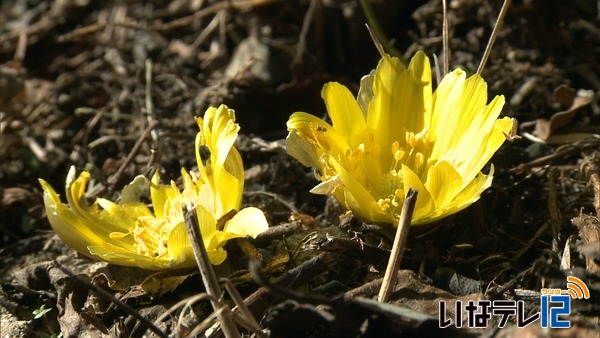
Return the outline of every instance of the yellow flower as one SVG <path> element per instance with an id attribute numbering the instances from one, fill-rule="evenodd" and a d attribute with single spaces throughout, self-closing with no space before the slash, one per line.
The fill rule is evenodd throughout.
<path id="1" fill-rule="evenodd" d="M 119 204 L 99 197 L 92 205 L 88 204 L 84 195 L 91 174 L 84 171 L 76 178 L 75 167 L 70 168 L 65 187 L 68 204 L 62 203 L 58 195 L 46 181 L 39 179 L 44 191 L 44 201 L 50 224 L 61 239 L 75 250 L 89 257 L 120 265 L 141 267 L 147 269 L 169 269 L 195 266 L 195 262 L 185 227 L 182 208 L 184 204 L 196 207 L 201 232 L 211 263 L 217 265 L 223 262 L 228 254 L 223 248 L 228 239 L 257 235 L 268 227 L 265 217 L 259 209 L 251 207 L 240 210 L 243 185 L 243 168 L 240 155 L 233 146 L 239 127 L 235 122 L 234 112 L 223 105 L 218 108 L 210 107 L 205 114 L 205 118 L 196 118 L 200 131 L 196 139 L 196 154 L 200 173 L 197 178 L 182 169 L 184 188 L 181 192 L 174 183 L 163 185 L 159 183 L 159 175 L 155 174 L 150 182 L 141 175 L 123 188 Z M 152 210 L 141 201 L 140 197 L 149 187 Z M 206 147 L 211 156 L 203 162 L 200 156 L 200 147 Z"/>
<path id="2" fill-rule="evenodd" d="M 497 96 L 487 105 L 487 83 L 477 74 L 466 79 L 465 71 L 458 69 L 444 76 L 436 90 L 432 92 L 430 61 L 423 52 L 417 52 L 407 69 L 396 57 L 384 56 L 375 70 L 363 79 L 356 99 L 346 87 L 334 82 L 325 84 L 322 93 L 332 125 L 312 115 L 301 112 L 294 113 L 287 123 L 289 133 L 286 144 L 287 152 L 306 166 L 315 168 L 315 176 L 322 182 L 311 191 L 318 194 L 332 194 L 348 209 L 364 221 L 376 223 L 396 223 L 407 191 L 410 187 L 418 189 L 419 193 L 413 217 L 413 225 L 429 223 L 462 210 L 479 199 L 481 193 L 492 184 L 493 166 L 488 176 L 480 171 L 506 139 L 505 134 L 510 134 L 514 121 L 507 117 L 498 120 L 504 101 L 504 96 Z"/>

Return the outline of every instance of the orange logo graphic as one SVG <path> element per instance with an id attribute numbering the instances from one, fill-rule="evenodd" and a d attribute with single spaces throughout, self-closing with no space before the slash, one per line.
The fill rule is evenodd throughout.
<path id="1" fill-rule="evenodd" d="M 567 290 L 562 290 L 562 294 L 568 294 L 574 299 L 590 299 L 590 294 L 589 290 L 587 286 L 583 281 L 576 277 L 572 276 L 567 276 Z"/>

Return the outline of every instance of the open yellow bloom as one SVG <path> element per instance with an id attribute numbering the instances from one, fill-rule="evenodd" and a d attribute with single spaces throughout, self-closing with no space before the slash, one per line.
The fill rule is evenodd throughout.
<path id="1" fill-rule="evenodd" d="M 89 206 L 84 195 L 90 176 L 89 172 L 82 172 L 77 178 L 74 166 L 69 172 L 65 188 L 68 204 L 62 203 L 58 195 L 48 183 L 40 179 L 44 192 L 44 202 L 50 223 L 54 230 L 65 243 L 86 256 L 120 265 L 141 267 L 147 269 L 166 269 L 190 267 L 196 265 L 185 227 L 182 208 L 184 204 L 196 207 L 201 232 L 211 263 L 217 265 L 223 262 L 228 254 L 223 248 L 228 239 L 257 235 L 268 227 L 265 217 L 259 209 L 251 207 L 240 210 L 244 180 L 241 157 L 233 146 L 239 129 L 233 111 L 222 105 L 218 108 L 210 107 L 203 118 L 196 119 L 200 129 L 196 139 L 196 153 L 200 174 L 196 177 L 181 169 L 185 188 L 181 192 L 173 182 L 169 185 L 160 185 L 158 173 L 154 175 L 150 183 L 142 176 L 137 177 L 123 189 L 120 203 L 114 203 L 100 197 Z M 140 197 L 149 187 L 152 204 L 152 210 L 141 201 Z M 200 147 L 206 147 L 211 156 L 205 161 L 201 161 Z"/>
<path id="2" fill-rule="evenodd" d="M 377 223 L 396 223 L 408 188 L 418 189 L 419 193 L 413 217 L 413 225 L 429 223 L 459 211 L 478 200 L 481 193 L 491 185 L 493 168 L 487 176 L 480 171 L 506 139 L 505 134 L 510 134 L 514 121 L 507 117 L 498 120 L 504 101 L 504 96 L 497 96 L 487 105 L 487 83 L 477 74 L 466 79 L 465 71 L 458 69 L 444 76 L 436 90 L 432 92 L 431 70 L 429 60 L 422 51 L 413 57 L 407 69 L 396 57 L 384 56 L 375 70 L 363 78 L 357 98 L 343 85 L 334 82 L 325 84 L 322 93 L 332 125 L 312 115 L 301 112 L 294 113 L 287 123 L 289 133 L 286 144 L 287 152 L 306 166 L 315 168 L 315 176 L 322 182 L 311 191 L 320 194 L 332 194 L 347 208 L 363 221 Z"/>

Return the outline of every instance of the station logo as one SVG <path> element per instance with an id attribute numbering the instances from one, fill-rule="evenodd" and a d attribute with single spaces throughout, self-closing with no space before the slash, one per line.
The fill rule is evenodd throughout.
<path id="1" fill-rule="evenodd" d="M 542 328 L 570 328 L 571 324 L 567 317 L 571 312 L 571 299 L 590 299 L 589 287 L 580 279 L 573 276 L 567 276 L 566 289 L 556 288 L 544 288 L 539 291 L 540 303 L 540 311 L 532 314 L 525 311 L 525 302 L 521 300 L 496 300 L 492 301 L 486 300 L 474 301 L 469 299 L 463 307 L 463 301 L 459 300 L 454 303 L 455 318 L 448 318 L 446 312 L 446 301 L 439 301 L 439 328 L 445 328 L 453 325 L 458 328 L 463 326 L 463 311 L 467 313 L 466 323 L 468 328 L 486 328 L 493 316 L 499 318 L 498 323 L 499 328 L 505 327 L 509 319 L 513 316 L 518 327 L 525 327 L 539 320 Z"/>

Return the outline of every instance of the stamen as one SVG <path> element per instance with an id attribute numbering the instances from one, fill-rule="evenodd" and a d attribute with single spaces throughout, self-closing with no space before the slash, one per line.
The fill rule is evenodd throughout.
<path id="1" fill-rule="evenodd" d="M 377 203 L 382 209 L 384 211 L 388 210 L 390 207 L 390 199 L 388 198 L 378 199 Z"/>
<path id="2" fill-rule="evenodd" d="M 131 235 L 131 232 L 124 233 L 122 232 L 112 232 L 109 234 L 109 238 L 115 240 L 119 240 L 129 235 Z"/>
<path id="3" fill-rule="evenodd" d="M 417 152 L 415 156 L 415 166 L 414 170 L 415 172 L 419 170 L 423 165 L 425 162 L 425 157 L 421 152 Z"/>
<path id="4" fill-rule="evenodd" d="M 137 254 L 146 256 L 157 257 L 162 257 L 168 254 L 168 245 L 167 241 L 168 235 L 166 227 L 168 223 L 164 220 L 160 220 L 152 217 L 140 217 L 137 221 L 135 227 L 129 232 L 132 234 Z"/>

